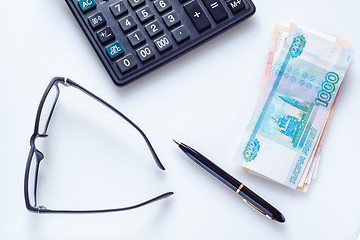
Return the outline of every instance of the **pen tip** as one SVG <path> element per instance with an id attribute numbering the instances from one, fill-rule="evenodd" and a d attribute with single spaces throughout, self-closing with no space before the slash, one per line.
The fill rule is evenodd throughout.
<path id="1" fill-rule="evenodd" d="M 181 143 L 173 139 L 174 142 L 179 146 Z"/>
<path id="2" fill-rule="evenodd" d="M 284 223 L 285 222 L 285 218 L 281 213 L 281 221 L 280 222 Z"/>
<path id="3" fill-rule="evenodd" d="M 274 215 L 273 218 L 275 220 L 281 223 L 284 223 L 285 222 L 285 218 L 284 215 L 282 215 L 279 211 L 279 213 Z"/>

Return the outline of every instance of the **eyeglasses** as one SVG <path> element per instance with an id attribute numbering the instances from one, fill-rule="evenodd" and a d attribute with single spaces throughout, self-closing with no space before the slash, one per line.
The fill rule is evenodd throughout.
<path id="1" fill-rule="evenodd" d="M 143 137 L 157 165 L 160 169 L 165 170 L 150 142 L 144 133 L 139 127 L 123 114 L 115 108 L 100 98 L 71 80 L 60 77 L 55 77 L 50 82 L 43 95 L 39 105 L 36 117 L 34 132 L 30 139 L 30 146 L 31 146 L 26 165 L 24 183 L 24 194 L 26 207 L 30 211 L 41 213 L 96 213 L 122 211 L 137 208 L 171 196 L 174 192 L 167 192 L 158 196 L 135 205 L 119 208 L 106 209 L 84 210 L 49 209 L 42 205 L 38 205 L 37 196 L 38 180 L 40 164 L 44 158 L 44 154 L 36 147 L 35 142 L 37 138 L 44 138 L 48 137 L 48 127 L 60 94 L 60 89 L 58 85 L 60 83 L 67 87 L 71 86 L 81 91 L 102 104 L 117 114 L 129 124 L 136 129 L 139 134 Z"/>

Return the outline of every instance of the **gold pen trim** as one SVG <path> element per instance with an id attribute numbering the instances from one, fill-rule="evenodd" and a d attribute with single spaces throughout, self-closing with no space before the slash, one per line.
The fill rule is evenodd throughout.
<path id="1" fill-rule="evenodd" d="M 244 185 L 242 183 L 236 191 L 237 195 L 243 187 Z"/>
<path id="2" fill-rule="evenodd" d="M 273 220 L 270 216 L 266 214 L 259 209 L 247 200 L 243 198 L 244 201 L 253 208 L 261 214 L 268 218 L 268 219 Z"/>

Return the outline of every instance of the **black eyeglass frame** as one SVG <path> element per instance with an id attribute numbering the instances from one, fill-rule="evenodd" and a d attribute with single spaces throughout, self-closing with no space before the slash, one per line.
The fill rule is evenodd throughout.
<path id="1" fill-rule="evenodd" d="M 47 132 L 50 121 L 57 102 L 60 94 L 58 83 L 61 83 L 65 86 L 71 86 L 78 89 L 99 102 L 117 114 L 133 127 L 141 134 L 147 145 L 157 165 L 160 169 L 165 170 L 149 140 L 145 134 L 136 124 L 115 108 L 108 103 L 70 79 L 59 77 L 54 77 L 48 85 L 41 99 L 37 112 L 35 123 L 34 132 L 30 139 L 30 146 L 31 146 L 27 160 L 25 171 L 24 184 L 24 194 L 26 207 L 29 211 L 41 213 L 98 213 L 122 211 L 128 210 L 140 207 L 148 204 L 168 197 L 174 194 L 171 192 L 167 192 L 158 196 L 138 204 L 126 207 L 120 208 L 90 210 L 57 210 L 49 209 L 41 205 L 37 206 L 37 186 L 40 163 L 44 156 L 36 147 L 35 144 L 36 139 L 40 137 L 43 138 L 48 137 Z M 52 87 L 55 87 L 57 91 L 56 97 L 45 125 L 45 133 L 40 135 L 39 130 L 40 118 L 45 101 Z M 31 162 L 35 153 L 36 157 L 35 179 L 34 186 L 34 206 L 30 203 L 29 188 L 29 179 Z"/>

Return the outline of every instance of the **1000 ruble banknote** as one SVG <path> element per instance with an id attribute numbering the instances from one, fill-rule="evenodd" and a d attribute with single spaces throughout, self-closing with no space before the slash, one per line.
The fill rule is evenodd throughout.
<path id="1" fill-rule="evenodd" d="M 315 169 L 319 154 L 319 147 L 333 108 L 336 97 L 351 59 L 352 52 L 346 47 L 344 42 L 339 42 L 336 38 L 294 26 L 288 27 L 276 26 L 274 33 L 274 38 L 265 75 L 265 84 L 262 94 L 246 132 L 246 136 L 240 145 L 235 158 L 243 160 L 243 167 L 250 171 L 295 189 L 302 188 L 310 181 Z"/>

